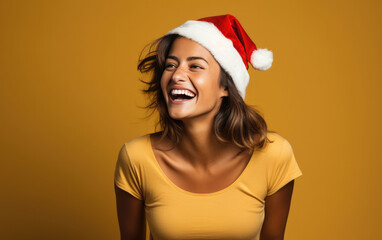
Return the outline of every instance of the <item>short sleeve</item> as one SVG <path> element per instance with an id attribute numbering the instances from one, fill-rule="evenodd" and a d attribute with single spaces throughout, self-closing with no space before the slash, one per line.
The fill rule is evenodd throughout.
<path id="1" fill-rule="evenodd" d="M 137 199 L 142 200 L 141 180 L 140 177 L 139 172 L 133 161 L 130 158 L 126 148 L 126 144 L 124 144 L 120 150 L 117 161 L 114 174 L 114 181 L 117 186 L 121 189 L 129 193 Z"/>
<path id="2" fill-rule="evenodd" d="M 280 154 L 278 158 L 272 159 L 271 158 L 270 165 L 268 169 L 268 191 L 267 196 L 272 195 L 288 183 L 294 179 L 302 175 L 302 173 L 299 167 L 295 158 L 293 150 L 289 142 L 285 138 L 281 144 Z"/>

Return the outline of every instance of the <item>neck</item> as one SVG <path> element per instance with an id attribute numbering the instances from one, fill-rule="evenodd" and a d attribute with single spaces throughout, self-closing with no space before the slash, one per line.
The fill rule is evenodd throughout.
<path id="1" fill-rule="evenodd" d="M 180 143 L 179 144 L 179 149 L 188 161 L 196 168 L 206 169 L 221 159 L 224 155 L 227 150 L 233 150 L 233 148 L 237 150 L 237 147 L 232 145 L 231 143 L 224 143 L 218 140 L 214 132 L 213 125 L 214 119 L 204 119 L 202 122 L 199 118 L 198 120 L 194 120 L 184 121 L 184 130 L 185 130 Z"/>

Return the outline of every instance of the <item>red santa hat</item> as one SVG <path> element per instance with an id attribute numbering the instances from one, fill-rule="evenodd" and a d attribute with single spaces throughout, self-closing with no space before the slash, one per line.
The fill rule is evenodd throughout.
<path id="1" fill-rule="evenodd" d="M 232 78 L 234 83 L 243 99 L 245 98 L 245 92 L 249 82 L 248 65 L 248 61 L 256 70 L 266 70 L 271 67 L 273 60 L 273 54 L 270 50 L 264 49 L 258 49 L 242 27 L 239 22 L 234 16 L 228 14 L 224 15 L 203 18 L 198 20 L 190 20 L 170 31 L 166 34 L 177 34 L 197 42 L 209 50 L 216 60 L 221 66 Z"/>

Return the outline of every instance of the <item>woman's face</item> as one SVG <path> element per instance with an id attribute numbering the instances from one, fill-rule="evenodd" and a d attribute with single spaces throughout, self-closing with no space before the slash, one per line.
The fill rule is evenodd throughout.
<path id="1" fill-rule="evenodd" d="M 186 38 L 180 37 L 174 41 L 167 57 L 164 71 L 161 78 L 161 86 L 170 117 L 174 119 L 189 119 L 204 116 L 215 116 L 219 110 L 223 95 L 228 97 L 228 92 L 223 86 L 219 87 L 219 82 L 220 66 L 208 50 L 196 42 Z"/>

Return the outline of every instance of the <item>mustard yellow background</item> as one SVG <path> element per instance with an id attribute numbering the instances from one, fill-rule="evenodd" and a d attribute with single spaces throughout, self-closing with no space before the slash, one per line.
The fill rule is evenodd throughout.
<path id="1" fill-rule="evenodd" d="M 381 175 L 382 158 L 381 135 L 381 15 L 382 4 L 379 0 L 263 1 L 126 1 L 97 1 L 61 0 L 32 1 L 0 0 L 0 184 L 1 188 L 0 239 L 119 239 L 119 234 L 113 186 L 113 172 L 118 152 L 123 143 L 135 137 L 154 131 L 155 118 L 144 120 L 145 112 L 141 107 L 147 102 L 140 90 L 144 85 L 137 80 L 141 76 L 136 70 L 138 56 L 144 46 L 187 20 L 229 13 L 236 16 L 258 47 L 271 49 L 274 53 L 274 64 L 270 70 L 263 72 L 250 69 L 251 80 L 247 92 L 246 102 L 257 107 L 261 111 L 271 130 L 275 130 L 290 141 L 303 174 L 296 182 L 287 226 L 285 239 L 292 240 L 382 239 L 380 228 L 382 214 Z"/>

